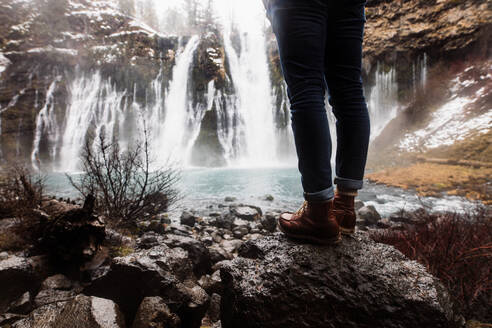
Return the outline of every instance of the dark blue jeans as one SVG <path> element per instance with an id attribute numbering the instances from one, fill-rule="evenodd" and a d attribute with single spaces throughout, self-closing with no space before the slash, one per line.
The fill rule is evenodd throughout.
<path id="1" fill-rule="evenodd" d="M 328 90 L 328 99 L 336 118 L 337 145 L 336 158 L 336 176 L 334 181 L 340 189 L 362 189 L 370 132 L 370 124 L 366 101 L 363 92 L 361 75 L 362 45 L 365 20 L 365 0 L 273 0 L 267 9 L 278 44 L 282 70 L 288 88 L 292 125 L 305 200 L 324 200 L 333 198 L 332 172 L 330 160 L 332 149 L 325 103 L 325 90 Z"/>

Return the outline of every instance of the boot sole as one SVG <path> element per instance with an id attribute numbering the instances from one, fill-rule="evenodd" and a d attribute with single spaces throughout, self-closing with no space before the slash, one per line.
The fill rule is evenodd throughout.
<path id="1" fill-rule="evenodd" d="M 285 231 L 280 224 L 276 224 L 278 225 L 280 231 L 281 231 L 288 237 L 296 240 L 309 242 L 322 245 L 332 245 L 337 244 L 342 240 L 340 232 L 337 237 L 330 238 L 326 239 L 326 238 L 322 239 L 307 235 L 304 235 L 292 234 Z"/>

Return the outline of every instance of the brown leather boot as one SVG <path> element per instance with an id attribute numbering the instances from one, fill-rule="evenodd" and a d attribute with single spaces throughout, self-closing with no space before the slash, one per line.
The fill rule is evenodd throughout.
<path id="1" fill-rule="evenodd" d="M 319 244 L 333 244 L 339 242 L 341 238 L 339 226 L 333 213 L 333 200 L 316 202 L 306 201 L 296 213 L 282 213 L 278 222 L 280 230 L 289 237 Z"/>
<path id="2" fill-rule="evenodd" d="M 333 211 L 340 228 L 342 234 L 352 234 L 355 232 L 356 220 L 356 215 L 354 205 L 354 199 L 358 192 L 346 192 L 337 190 L 335 194 L 334 201 L 334 209 Z"/>

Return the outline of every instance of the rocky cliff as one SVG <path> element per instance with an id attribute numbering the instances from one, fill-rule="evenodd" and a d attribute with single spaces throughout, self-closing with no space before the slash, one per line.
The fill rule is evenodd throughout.
<path id="1" fill-rule="evenodd" d="M 65 116 L 73 102 L 74 81 L 82 80 L 82 88 L 90 83 L 81 79 L 99 73 L 96 80 L 107 86 L 96 96 L 103 107 L 107 93 L 114 97 L 112 113 L 103 115 L 115 116 L 117 110 L 125 111 L 125 119 L 107 119 L 119 127 L 114 129 L 114 137 L 125 135 L 125 142 L 132 139 L 139 108 L 151 108 L 166 97 L 178 54 L 190 38 L 164 35 L 118 11 L 115 1 L 107 0 L 90 1 L 78 0 L 23 1 L 1 0 L 0 6 L 0 160 L 19 160 L 32 162 L 37 166 L 58 160 L 66 123 Z M 414 132 L 427 123 L 431 112 L 455 95 L 452 80 L 474 62 L 479 63 L 478 85 L 486 87 L 480 94 L 482 106 L 466 119 L 490 110 L 490 78 L 487 72 L 489 65 L 483 61 L 490 57 L 490 34 L 492 13 L 488 1 L 426 0 L 397 1 L 371 0 L 367 2 L 363 76 L 375 130 L 382 129 L 397 113 L 385 113 L 404 108 L 404 112 L 374 144 L 375 154 L 398 145 L 405 134 Z M 234 157 L 244 138 L 244 131 L 234 131 L 241 120 L 235 108 L 238 95 L 233 81 L 221 31 L 213 27 L 201 35 L 193 59 L 187 91 L 189 107 L 193 113 L 187 119 L 188 127 L 196 141 L 192 146 L 190 165 L 219 166 L 226 164 L 226 158 Z M 291 152 L 290 118 L 286 90 L 279 66 L 278 52 L 273 34 L 268 30 L 267 45 L 274 118 L 278 153 Z M 244 46 L 238 41 L 240 37 L 234 31 L 231 35 L 232 47 L 239 56 Z M 101 128 L 99 122 L 87 130 L 87 134 Z M 401 127 L 401 122 L 410 122 L 410 126 Z"/>
<path id="2" fill-rule="evenodd" d="M 77 71 L 88 73 L 99 70 L 104 78 L 110 78 L 116 89 L 129 91 L 125 95 L 127 102 L 137 101 L 141 103 L 147 101 L 146 89 L 161 69 L 169 81 L 179 40 L 175 37 L 164 37 L 142 24 L 118 12 L 111 1 L 23 1 L 12 1 L 2 0 L 0 4 L 0 52 L 5 63 L 0 81 L 1 140 L 0 145 L 3 160 L 10 159 L 28 160 L 33 147 L 37 115 L 44 107 L 47 112 L 43 119 L 48 120 L 47 116 L 54 117 L 56 121 L 45 123 L 43 128 L 47 131 L 45 138 L 53 138 L 63 124 L 63 118 L 66 110 L 70 83 Z M 48 140 L 42 139 L 41 144 L 41 157 L 48 157 Z M 161 87 L 166 88 L 166 82 Z"/>

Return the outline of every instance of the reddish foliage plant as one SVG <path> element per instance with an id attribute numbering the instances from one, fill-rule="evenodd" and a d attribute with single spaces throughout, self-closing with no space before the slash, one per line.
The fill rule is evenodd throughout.
<path id="1" fill-rule="evenodd" d="M 371 235 L 375 241 L 392 245 L 408 257 L 421 263 L 447 286 L 458 310 L 462 312 L 469 319 L 473 318 L 489 322 L 492 321 L 492 315 L 489 311 L 488 305 L 492 297 L 492 218 L 490 209 L 480 207 L 464 214 L 453 213 L 431 214 L 424 211 L 404 214 L 413 224 L 406 224 L 402 230 L 391 229 L 374 231 Z"/>

